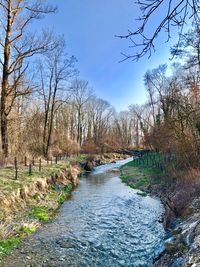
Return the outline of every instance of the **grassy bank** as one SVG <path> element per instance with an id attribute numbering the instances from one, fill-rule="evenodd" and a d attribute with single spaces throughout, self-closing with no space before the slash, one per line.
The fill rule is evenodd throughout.
<path id="1" fill-rule="evenodd" d="M 162 186 L 163 181 L 164 171 L 160 168 L 158 168 L 158 164 L 160 163 L 160 156 L 156 154 L 152 154 L 151 157 L 144 156 L 141 158 L 136 158 L 121 167 L 121 180 L 129 186 L 134 189 L 139 189 L 139 190 L 147 192 L 152 191 L 152 188 L 158 186 Z"/>
<path id="2" fill-rule="evenodd" d="M 12 168 L 0 169 L 0 197 L 1 201 L 0 214 L 0 260 L 11 252 L 13 248 L 19 245 L 21 241 L 29 235 L 35 232 L 38 227 L 51 220 L 55 215 L 59 207 L 69 196 L 72 189 L 75 184 L 74 180 L 79 172 L 77 167 L 71 167 L 69 161 L 62 161 L 57 164 L 50 166 L 43 166 L 40 172 L 37 165 L 32 168 L 32 174 L 30 175 L 26 167 L 19 168 L 18 180 L 13 180 L 13 172 Z"/>

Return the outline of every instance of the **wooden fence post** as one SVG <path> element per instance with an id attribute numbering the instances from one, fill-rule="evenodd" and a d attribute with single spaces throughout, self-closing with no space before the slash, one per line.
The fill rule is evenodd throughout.
<path id="1" fill-rule="evenodd" d="M 15 180 L 17 180 L 18 176 L 18 168 L 17 163 L 17 159 L 15 156 L 14 160 L 15 174 Z"/>
<path id="2" fill-rule="evenodd" d="M 24 165 L 27 166 L 27 157 L 25 155 L 24 161 Z"/>
<path id="3" fill-rule="evenodd" d="M 35 164 L 35 160 L 33 156 L 32 163 L 33 167 Z"/>
<path id="4" fill-rule="evenodd" d="M 56 155 L 55 162 L 57 165 L 58 159 Z"/>
<path id="5" fill-rule="evenodd" d="M 39 164 L 39 172 L 41 172 L 41 159 L 40 157 Z"/>
<path id="6" fill-rule="evenodd" d="M 33 165 L 29 164 L 29 175 L 32 175 L 32 166 Z"/>

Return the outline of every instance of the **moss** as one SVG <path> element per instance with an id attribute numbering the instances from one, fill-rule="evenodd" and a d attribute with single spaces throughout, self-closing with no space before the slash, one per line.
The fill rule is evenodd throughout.
<path id="1" fill-rule="evenodd" d="M 147 195 L 147 193 L 143 192 L 137 192 L 137 195 L 144 197 L 148 196 Z"/>
<path id="2" fill-rule="evenodd" d="M 172 230 L 172 234 L 175 236 L 180 235 L 182 231 L 182 228 L 178 227 L 180 228 L 176 228 Z"/>
<path id="3" fill-rule="evenodd" d="M 177 244 L 174 242 L 166 242 L 165 244 L 165 248 L 168 254 L 174 254 L 177 250 Z"/>
<path id="4" fill-rule="evenodd" d="M 195 213 L 195 209 L 193 207 L 190 207 L 186 208 L 182 214 L 181 218 L 182 216 L 182 219 L 186 219 L 191 216 L 191 215 Z"/>

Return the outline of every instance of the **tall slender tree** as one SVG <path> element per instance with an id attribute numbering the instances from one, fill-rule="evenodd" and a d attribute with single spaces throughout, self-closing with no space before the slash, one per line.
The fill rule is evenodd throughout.
<path id="1" fill-rule="evenodd" d="M 74 66 L 76 59 L 74 56 L 68 57 L 65 52 L 65 44 L 63 39 L 60 39 L 59 44 L 53 51 L 46 53 L 44 61 L 39 63 L 40 80 L 39 93 L 42 97 L 44 108 L 44 120 L 43 143 L 43 155 L 48 158 L 49 150 L 51 143 L 53 128 L 54 117 L 56 113 L 63 103 L 66 103 L 69 97 L 67 91 L 68 93 L 69 80 L 77 74 L 77 71 Z"/>
<path id="2" fill-rule="evenodd" d="M 26 72 L 29 64 L 28 62 L 29 58 L 36 54 L 52 49 L 55 45 L 54 41 L 52 41 L 52 34 L 47 32 L 42 32 L 40 36 L 35 33 L 30 33 L 30 28 L 29 27 L 32 22 L 43 17 L 43 15 L 51 13 L 55 11 L 54 7 L 49 5 L 43 0 L 0 0 L 0 13 L 1 19 L 0 21 L 1 27 L 0 48 L 2 73 L 1 88 L 1 105 L 0 109 L 1 131 L 2 147 L 3 157 L 7 158 L 9 153 L 8 144 L 8 116 L 13 106 L 15 99 L 19 96 L 30 92 L 30 87 L 26 86 L 25 88 L 20 86 L 25 77 Z"/>

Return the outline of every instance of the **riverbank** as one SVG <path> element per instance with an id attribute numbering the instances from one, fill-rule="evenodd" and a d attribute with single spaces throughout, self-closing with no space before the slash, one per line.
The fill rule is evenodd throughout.
<path id="1" fill-rule="evenodd" d="M 160 254 L 162 247 L 162 242 L 165 233 L 162 224 L 159 222 L 162 216 L 163 208 L 159 200 L 155 198 L 148 197 L 142 198 L 120 181 L 118 168 L 131 159 L 117 161 L 116 164 L 113 163 L 100 166 L 91 173 L 87 173 L 83 174 L 79 182 L 78 188 L 73 192 L 72 197 L 62 205 L 55 219 L 24 240 L 2 263 L 1 267 L 8 267 L 47 266 L 51 267 L 82 266 L 127 266 L 134 265 L 135 267 L 148 266 L 152 266 L 153 259 Z"/>
<path id="2" fill-rule="evenodd" d="M 172 267 L 200 266 L 200 201 L 199 194 L 200 190 L 199 177 L 199 171 L 191 170 L 186 173 L 179 172 L 180 177 L 176 177 L 166 172 L 160 168 L 144 165 L 146 164 L 137 164 L 133 161 L 124 165 L 121 169 L 121 180 L 132 188 L 141 190 L 143 195 L 147 193 L 155 195 L 159 197 L 165 206 L 165 214 L 163 220 L 164 227 L 167 231 L 168 238 L 165 243 L 165 251 L 155 263 L 155 267 Z"/>
<path id="3" fill-rule="evenodd" d="M 50 166 L 45 168 L 41 171 L 30 176 L 24 173 L 16 180 L 12 180 L 5 176 L 1 179 L 0 186 L 0 200 L 1 204 L 0 211 L 0 260 L 10 253 L 12 249 L 19 245 L 22 240 L 34 232 L 45 223 L 51 220 L 55 215 L 59 207 L 70 194 L 73 188 L 77 187 L 77 178 L 80 172 L 80 168 L 77 166 L 72 166 L 67 162 L 61 162 L 55 166 Z"/>
<path id="4" fill-rule="evenodd" d="M 13 170 L 10 168 L 1 169 L 0 172 L 1 179 L 0 180 L 0 243 L 0 261 L 22 242 L 21 241 L 29 235 L 33 233 L 40 227 L 54 218 L 60 206 L 70 195 L 72 191 L 78 184 L 78 176 L 85 171 L 84 168 L 89 162 L 92 162 L 92 166 L 100 165 L 126 157 L 126 156 L 114 153 L 100 155 L 94 155 L 89 157 L 86 155 L 81 155 L 77 157 L 73 157 L 67 160 L 61 161 L 56 164 L 45 166 L 39 171 L 38 166 L 33 168 L 31 176 L 27 169 L 22 167 L 19 171 L 18 180 L 13 179 Z"/>

